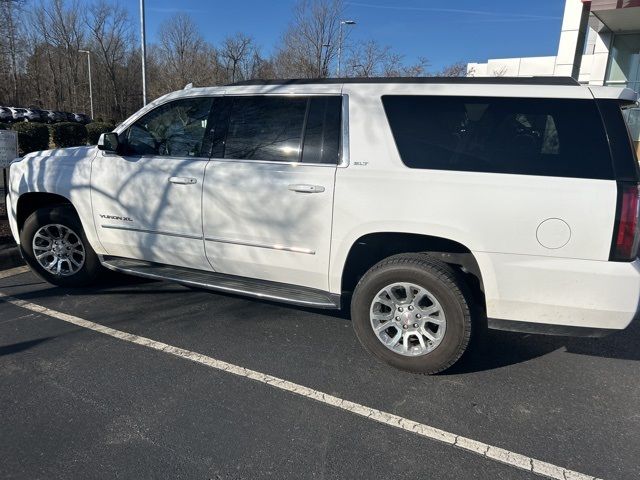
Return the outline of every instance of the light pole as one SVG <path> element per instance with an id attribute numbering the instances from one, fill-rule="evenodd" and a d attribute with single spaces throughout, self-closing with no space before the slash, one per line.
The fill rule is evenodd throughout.
<path id="1" fill-rule="evenodd" d="M 141 50 L 142 72 L 142 92 L 143 106 L 145 106 L 147 102 L 146 93 L 146 51 L 145 28 L 145 13 L 144 0 L 140 0 L 140 17 L 141 39 Z"/>
<path id="2" fill-rule="evenodd" d="M 91 66 L 90 55 L 91 57 L 90 51 L 86 50 L 78 50 L 78 52 L 87 54 L 88 66 L 89 88 L 90 103 L 91 117 L 92 121 L 94 118 L 94 109 L 93 105 L 92 86 Z"/>
<path id="3" fill-rule="evenodd" d="M 340 77 L 341 67 L 341 62 L 343 38 L 343 25 L 354 25 L 357 23 L 352 20 L 340 20 L 339 33 L 338 58 L 337 71 L 337 77 Z"/>

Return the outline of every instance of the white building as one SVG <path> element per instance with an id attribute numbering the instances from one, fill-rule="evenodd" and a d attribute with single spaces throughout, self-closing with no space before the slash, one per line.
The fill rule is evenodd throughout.
<path id="1" fill-rule="evenodd" d="M 566 0 L 558 51 L 556 56 L 490 59 L 485 63 L 468 63 L 467 70 L 469 76 L 571 76 L 583 84 L 625 86 L 640 92 L 640 0 Z M 633 139 L 637 144 L 640 154 L 640 109 L 635 109 L 626 113 Z"/>

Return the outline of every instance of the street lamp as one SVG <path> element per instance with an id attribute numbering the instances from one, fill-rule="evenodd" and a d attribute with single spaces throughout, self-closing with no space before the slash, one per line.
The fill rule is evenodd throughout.
<path id="1" fill-rule="evenodd" d="M 342 48 L 343 40 L 343 25 L 354 25 L 357 23 L 353 20 L 340 20 L 339 33 L 338 58 L 337 73 L 337 77 L 340 77 L 341 65 Z"/>
<path id="2" fill-rule="evenodd" d="M 78 50 L 78 52 L 87 54 L 88 66 L 89 88 L 89 89 L 91 116 L 92 121 L 94 118 L 94 109 L 93 104 L 92 87 L 91 66 L 90 55 L 91 57 L 90 51 L 86 50 Z"/>
<path id="3" fill-rule="evenodd" d="M 142 92 L 143 106 L 145 106 L 147 102 L 146 91 L 146 51 L 145 28 L 145 11 L 144 0 L 140 0 L 140 17 L 141 39 L 141 52 L 142 74 Z"/>

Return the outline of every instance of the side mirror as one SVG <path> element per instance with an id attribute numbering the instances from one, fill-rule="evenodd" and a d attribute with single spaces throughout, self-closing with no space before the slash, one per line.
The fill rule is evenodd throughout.
<path id="1" fill-rule="evenodd" d="M 117 153 L 119 145 L 118 137 L 116 133 L 111 132 L 109 133 L 104 133 L 100 135 L 97 146 L 98 146 L 98 149 L 106 152 Z"/>

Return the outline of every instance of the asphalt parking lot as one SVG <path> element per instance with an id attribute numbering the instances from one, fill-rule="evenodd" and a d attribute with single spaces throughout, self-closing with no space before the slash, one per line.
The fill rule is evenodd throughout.
<path id="1" fill-rule="evenodd" d="M 465 438 L 564 468 L 564 478 L 638 479 L 640 442 L 640 325 L 636 321 L 628 330 L 603 339 L 574 339 L 491 332 L 487 350 L 475 352 L 451 372 L 432 377 L 410 375 L 380 364 L 360 348 L 346 315 L 281 305 L 191 289 L 171 284 L 117 276 L 92 289 L 68 290 L 47 285 L 29 271 L 0 278 L 0 429 L 0 478 L 185 478 L 208 479 L 282 478 L 329 478 L 524 479 L 544 477 L 518 468 L 518 455 L 501 462 L 459 447 Z M 381 417 L 319 399 L 320 392 L 355 404 L 369 412 L 383 412 L 423 425 L 401 428 L 380 421 Z M 415 433 L 430 426 L 461 437 L 457 446 Z M 269 382 L 270 375 L 307 388 L 317 399 Z M 259 373 L 247 375 L 240 366 Z"/>

